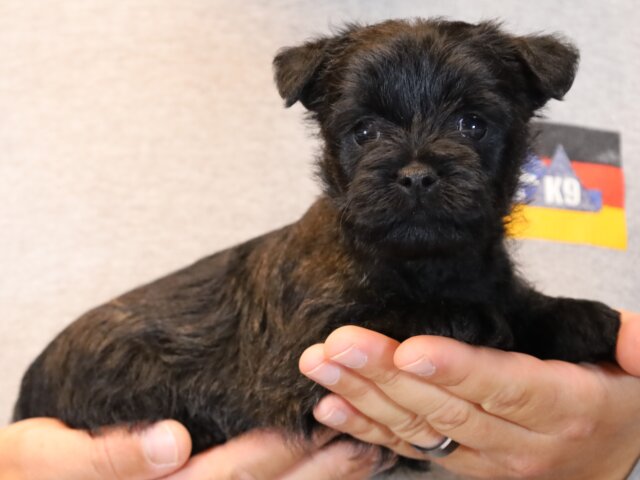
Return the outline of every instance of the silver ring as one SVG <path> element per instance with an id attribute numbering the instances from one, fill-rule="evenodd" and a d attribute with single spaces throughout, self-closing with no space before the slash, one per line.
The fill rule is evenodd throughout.
<path id="1" fill-rule="evenodd" d="M 412 447 L 422 453 L 427 454 L 433 457 L 441 458 L 449 455 L 459 447 L 459 444 L 454 440 L 449 437 L 445 437 L 439 444 L 433 447 L 426 448 L 413 444 L 412 443 Z"/>

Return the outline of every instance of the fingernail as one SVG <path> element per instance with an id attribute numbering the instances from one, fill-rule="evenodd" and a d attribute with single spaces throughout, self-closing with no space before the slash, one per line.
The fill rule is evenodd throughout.
<path id="1" fill-rule="evenodd" d="M 322 423 L 331 426 L 337 426 L 345 423 L 347 419 L 347 414 L 343 410 L 332 408 L 327 414 L 323 415 L 318 415 L 317 419 Z"/>
<path id="2" fill-rule="evenodd" d="M 326 385 L 334 385 L 339 381 L 341 372 L 339 367 L 323 362 L 312 370 L 306 373 L 306 375 L 315 381 L 321 384 Z"/>
<path id="3" fill-rule="evenodd" d="M 398 368 L 402 370 L 422 376 L 429 376 L 435 374 L 436 368 L 431 361 L 431 360 L 424 356 L 421 356 L 419 359 L 407 365 Z"/>
<path id="4" fill-rule="evenodd" d="M 355 369 L 363 367 L 367 362 L 368 358 L 366 354 L 358 349 L 353 345 L 344 351 L 331 357 L 331 359 L 337 362 L 350 368 L 355 368 Z"/>
<path id="5" fill-rule="evenodd" d="M 175 436 L 169 427 L 164 423 L 158 423 L 143 431 L 141 435 L 143 450 L 145 455 L 151 464 L 160 467 L 175 466 L 178 462 L 178 448 Z"/>

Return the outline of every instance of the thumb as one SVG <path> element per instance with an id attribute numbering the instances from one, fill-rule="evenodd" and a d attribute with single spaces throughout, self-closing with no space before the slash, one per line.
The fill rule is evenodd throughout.
<path id="1" fill-rule="evenodd" d="M 622 322 L 619 332 L 617 347 L 617 359 L 621 367 L 627 372 L 633 375 L 640 377 L 640 314 L 627 312 L 622 312 L 621 318 Z"/>
<path id="2" fill-rule="evenodd" d="M 13 463 L 17 476 L 8 478 L 48 480 L 60 479 L 71 480 L 98 480 L 115 479 L 148 480 L 160 478 L 179 469 L 188 459 L 191 449 L 191 441 L 187 430 L 180 423 L 170 420 L 160 422 L 143 429 L 132 431 L 122 427 L 105 429 L 103 433 L 92 436 L 86 431 L 70 429 L 56 419 L 38 418 L 22 421 L 10 426 L 1 438 L 10 441 L 0 443 L 3 451 L 1 456 L 14 454 Z"/>

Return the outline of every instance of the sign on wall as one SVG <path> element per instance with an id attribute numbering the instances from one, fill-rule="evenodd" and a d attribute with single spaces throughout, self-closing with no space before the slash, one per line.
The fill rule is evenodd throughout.
<path id="1" fill-rule="evenodd" d="M 531 238 L 592 245 L 620 249 L 626 249 L 627 237 L 624 204 L 624 181 L 620 155 L 620 137 L 618 133 L 557 124 L 546 123 L 535 125 L 539 130 L 534 146 L 534 151 L 530 156 L 523 170 L 520 188 L 516 198 L 518 205 L 510 219 L 509 228 L 511 236 L 518 238 Z"/>

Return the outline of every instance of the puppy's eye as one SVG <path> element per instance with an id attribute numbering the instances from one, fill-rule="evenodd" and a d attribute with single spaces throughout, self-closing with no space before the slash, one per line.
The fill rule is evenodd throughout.
<path id="1" fill-rule="evenodd" d="M 485 136 L 487 129 L 487 124 L 482 118 L 475 114 L 464 114 L 457 121 L 457 127 L 461 134 L 466 137 L 476 141 L 481 139 Z"/>
<path id="2" fill-rule="evenodd" d="M 355 141 L 358 145 L 362 145 L 367 142 L 377 140 L 381 134 L 374 123 L 370 121 L 364 121 L 357 124 L 353 131 L 353 136 Z"/>

